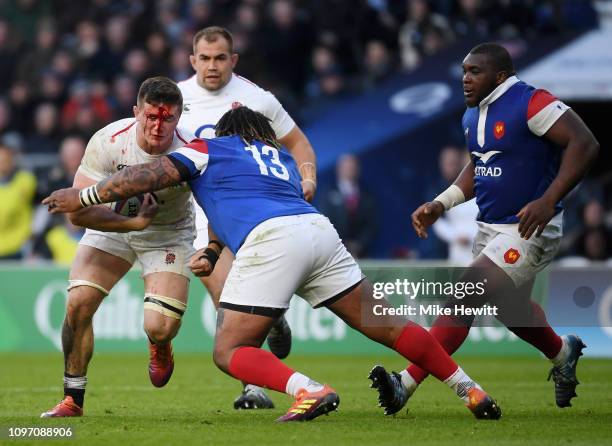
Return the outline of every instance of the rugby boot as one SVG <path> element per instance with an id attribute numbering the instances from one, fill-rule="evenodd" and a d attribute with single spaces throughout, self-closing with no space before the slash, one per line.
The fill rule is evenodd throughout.
<path id="1" fill-rule="evenodd" d="M 83 411 L 81 407 L 76 404 L 71 396 L 65 396 L 56 406 L 48 411 L 44 412 L 40 415 L 41 418 L 54 417 L 77 417 L 83 415 Z"/>
<path id="2" fill-rule="evenodd" d="M 496 420 L 500 418 L 502 413 L 501 409 L 494 399 L 488 395 L 485 391 L 476 387 L 473 387 L 467 390 L 467 395 L 468 401 L 465 406 L 472 412 L 477 419 L 494 419 Z"/>
<path id="3" fill-rule="evenodd" d="M 170 379 L 173 373 L 174 365 L 173 355 L 171 342 L 160 344 L 156 344 L 149 342 L 150 357 L 149 368 L 149 376 L 152 384 L 156 387 L 164 387 Z"/>
<path id="4" fill-rule="evenodd" d="M 305 421 L 309 421 L 317 417 L 328 413 L 338 408 L 340 401 L 338 394 L 329 385 L 324 385 L 320 391 L 313 392 L 309 392 L 304 389 L 299 390 L 294 403 L 286 414 L 277 419 L 278 422 Z"/>
<path id="5" fill-rule="evenodd" d="M 277 358 L 282 359 L 286 358 L 290 353 L 292 342 L 292 336 L 291 329 L 285 317 L 281 315 L 271 328 L 267 338 L 267 342 L 270 350 Z"/>
<path id="6" fill-rule="evenodd" d="M 367 377 L 373 382 L 370 387 L 376 389 L 379 395 L 379 407 L 384 408 L 384 415 L 390 415 L 395 414 L 403 408 L 407 402 L 410 396 L 408 391 L 401 382 L 401 376 L 395 372 L 388 373 L 382 365 L 375 365 Z"/>
<path id="7" fill-rule="evenodd" d="M 555 384 L 555 397 L 557 406 L 561 408 L 567 407 L 571 407 L 571 399 L 578 396 L 575 391 L 579 382 L 576 376 L 576 368 L 579 358 L 583 355 L 582 350 L 587 347 L 578 336 L 573 335 L 563 336 L 564 342 L 569 346 L 569 353 L 565 362 L 559 366 L 555 366 L 549 371 L 548 380 L 552 378 Z"/>
<path id="8" fill-rule="evenodd" d="M 252 385 L 246 385 L 243 390 L 241 395 L 234 400 L 234 408 L 238 410 L 243 409 L 270 409 L 274 408 L 274 404 L 270 398 L 268 397 L 263 388 Z"/>

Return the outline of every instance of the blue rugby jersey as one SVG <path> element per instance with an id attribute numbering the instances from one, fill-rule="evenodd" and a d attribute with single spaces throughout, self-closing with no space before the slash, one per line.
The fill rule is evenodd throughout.
<path id="1" fill-rule="evenodd" d="M 215 233 L 232 252 L 236 253 L 252 229 L 262 222 L 275 217 L 319 212 L 304 199 L 298 169 L 292 156 L 284 150 L 279 150 L 256 140 L 251 146 L 236 135 L 211 139 L 198 139 L 168 155 L 184 164 L 192 175 L 188 181 L 197 202 L 203 209 Z"/>
<path id="2" fill-rule="evenodd" d="M 524 205 L 542 196 L 558 173 L 562 150 L 542 137 L 569 107 L 544 90 L 538 90 L 512 76 L 499 86 L 476 107 L 469 108 L 465 111 L 462 121 L 467 146 L 474 165 L 474 190 L 479 211 L 478 220 L 486 223 L 499 224 L 513 224 L 519 221 L 516 215 Z M 556 205 L 557 213 L 561 211 L 561 202 Z"/>

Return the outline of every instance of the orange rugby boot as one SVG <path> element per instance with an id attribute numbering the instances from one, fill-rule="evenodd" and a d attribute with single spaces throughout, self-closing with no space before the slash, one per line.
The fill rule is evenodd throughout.
<path id="1" fill-rule="evenodd" d="M 329 385 L 324 385 L 322 390 L 315 392 L 309 392 L 302 388 L 298 393 L 296 400 L 287 413 L 276 420 L 278 422 L 301 421 L 309 421 L 321 415 L 323 415 L 338 408 L 340 400 L 338 394 Z"/>
<path id="2" fill-rule="evenodd" d="M 149 343 L 150 356 L 149 369 L 149 376 L 152 384 L 156 387 L 164 387 L 170 379 L 173 373 L 174 365 L 173 355 L 171 342 L 161 344 L 157 344 Z"/>
<path id="3" fill-rule="evenodd" d="M 76 404 L 71 396 L 65 396 L 64 399 L 53 408 L 48 411 L 42 413 L 40 418 L 55 417 L 69 417 L 82 416 L 83 412 L 82 408 Z"/>
<path id="4" fill-rule="evenodd" d="M 467 392 L 468 402 L 466 406 L 474 415 L 478 419 L 499 419 L 502 413 L 501 409 L 494 399 L 491 397 L 484 391 L 476 387 L 472 387 Z"/>

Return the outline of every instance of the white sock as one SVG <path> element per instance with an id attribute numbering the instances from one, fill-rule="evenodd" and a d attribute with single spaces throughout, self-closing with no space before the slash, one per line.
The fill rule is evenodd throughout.
<path id="1" fill-rule="evenodd" d="M 64 376 L 63 380 L 64 382 L 64 387 L 68 388 L 79 389 L 83 390 L 86 388 L 87 380 L 87 376 L 69 377 Z"/>
<path id="2" fill-rule="evenodd" d="M 410 396 L 411 395 L 412 395 L 418 386 L 418 384 L 405 368 L 404 370 L 403 370 L 399 373 L 401 377 L 401 381 L 403 385 L 407 390 Z"/>
<path id="3" fill-rule="evenodd" d="M 562 342 L 562 346 L 559 352 L 555 357 L 550 359 L 550 361 L 554 364 L 552 365 L 558 366 L 566 362 L 569 355 L 569 345 L 568 345 L 566 336 L 561 336 Z"/>
<path id="4" fill-rule="evenodd" d="M 448 378 L 444 381 L 449 387 L 455 391 L 455 393 L 467 403 L 468 401 L 467 391 L 471 388 L 475 387 L 481 390 L 481 387 L 476 383 L 463 371 L 461 367 L 458 367 L 456 371 Z"/>
<path id="5" fill-rule="evenodd" d="M 294 372 L 289 379 L 286 386 L 286 393 L 290 395 L 295 397 L 301 389 L 305 389 L 309 392 L 315 392 L 323 389 L 323 385 L 298 372 Z"/>
<path id="6" fill-rule="evenodd" d="M 244 386 L 244 390 L 248 391 L 249 390 L 255 390 L 262 389 L 262 390 L 264 389 L 260 387 L 255 385 L 249 384 L 248 384 Z"/>

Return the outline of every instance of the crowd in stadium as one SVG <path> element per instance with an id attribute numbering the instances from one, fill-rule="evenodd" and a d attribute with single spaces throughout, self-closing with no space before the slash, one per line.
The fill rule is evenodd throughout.
<path id="1" fill-rule="evenodd" d="M 189 62 L 193 33 L 203 27 L 222 23 L 233 32 L 236 52 L 240 54 L 238 73 L 274 93 L 298 121 L 302 109 L 324 106 L 342 96 L 372 89 L 396 72 L 416 70 L 422 60 L 462 38 L 475 35 L 483 40 L 566 32 L 595 26 L 598 17 L 588 1 L 480 0 L 358 0 L 302 1 L 278 0 L 165 0 L 154 2 L 139 0 L 96 0 L 77 2 L 62 0 L 0 0 L 0 204 L 0 260 L 49 258 L 70 264 L 70 244 L 82 234 L 82 229 L 63 221 L 50 220 L 36 204 L 53 189 L 70 186 L 88 140 L 98 129 L 114 120 L 130 116 L 139 84 L 150 75 L 164 75 L 179 82 L 194 74 Z M 604 260 L 612 257 L 612 235 L 606 225 L 602 187 L 590 184 L 575 200 L 564 253 L 592 260 Z M 446 256 L 446 251 L 438 250 L 434 256 Z"/>

